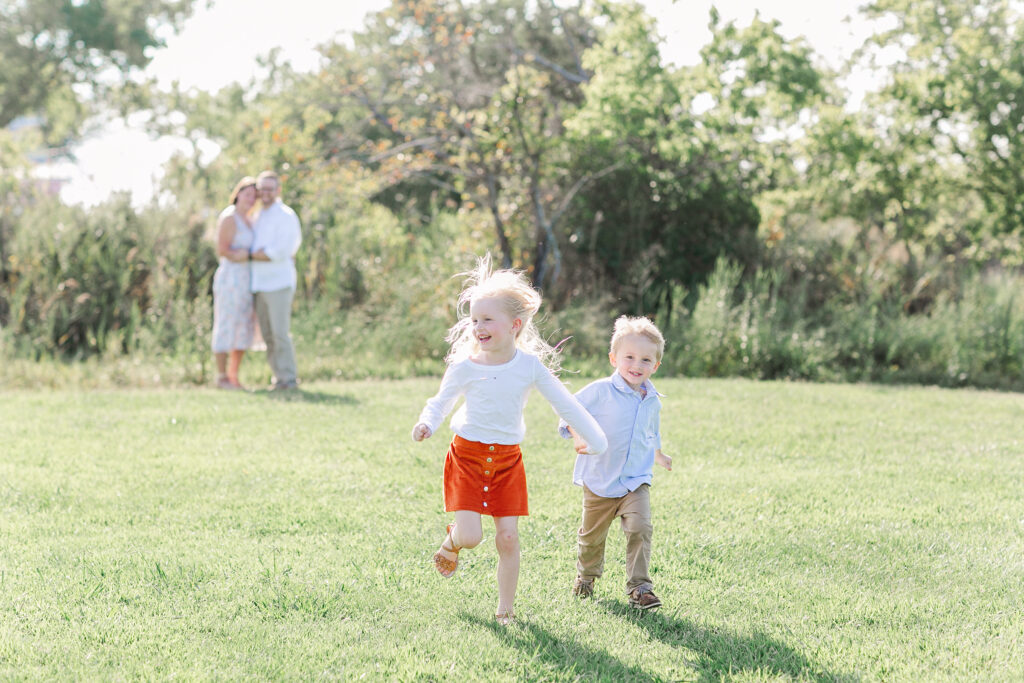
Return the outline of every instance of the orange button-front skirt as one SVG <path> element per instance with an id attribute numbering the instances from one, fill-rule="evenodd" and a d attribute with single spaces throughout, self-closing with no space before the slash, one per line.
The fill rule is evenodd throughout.
<path id="1" fill-rule="evenodd" d="M 528 515 L 527 486 L 521 451 L 518 445 L 486 444 L 467 440 L 455 435 L 445 459 L 443 487 L 445 510 L 449 512 L 465 510 L 496 517 Z"/>

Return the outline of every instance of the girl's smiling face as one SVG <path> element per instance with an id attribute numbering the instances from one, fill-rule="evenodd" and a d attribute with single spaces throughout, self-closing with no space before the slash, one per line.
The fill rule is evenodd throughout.
<path id="1" fill-rule="evenodd" d="M 470 317 L 473 335 L 485 359 L 502 362 L 514 356 L 516 336 L 523 325 L 519 318 L 514 318 L 507 312 L 500 299 L 489 297 L 473 300 L 470 305 Z"/>

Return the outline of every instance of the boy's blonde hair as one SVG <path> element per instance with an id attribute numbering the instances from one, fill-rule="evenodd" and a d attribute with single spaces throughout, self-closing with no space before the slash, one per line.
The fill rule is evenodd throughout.
<path id="1" fill-rule="evenodd" d="M 610 345 L 610 353 L 615 354 L 619 344 L 624 337 L 631 335 L 638 335 L 647 339 L 656 345 L 656 362 L 660 363 L 663 357 L 665 342 L 663 335 L 650 319 L 646 317 L 631 317 L 622 315 L 615 322 Z"/>
<path id="2" fill-rule="evenodd" d="M 491 298 L 499 300 L 508 315 L 520 319 L 522 324 L 515 338 L 516 348 L 536 356 L 555 374 L 559 369 L 559 349 L 551 346 L 542 338 L 533 321 L 542 303 L 541 295 L 535 290 L 522 272 L 508 269 L 492 271 L 490 254 L 478 260 L 476 269 L 455 275 L 466 277 L 465 285 L 458 299 L 457 308 L 458 321 L 449 330 L 446 339 L 451 345 L 445 360 L 450 365 L 480 352 L 480 345 L 473 332 L 469 310 L 473 301 Z"/>

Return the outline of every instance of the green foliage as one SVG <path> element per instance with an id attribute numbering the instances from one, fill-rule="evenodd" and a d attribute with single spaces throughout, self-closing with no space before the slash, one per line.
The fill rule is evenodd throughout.
<path id="1" fill-rule="evenodd" d="M 713 24 L 713 41 L 703 52 L 704 64 L 671 72 L 661 65 L 650 19 L 633 3 L 608 5 L 609 22 L 598 43 L 586 52 L 584 64 L 595 76 L 584 86 L 585 104 L 566 125 L 581 152 L 573 163 L 598 176 L 602 165 L 618 160 L 612 171 L 595 180 L 581 192 L 568 237 L 581 271 L 598 270 L 628 311 L 670 314 L 674 291 L 696 291 L 722 255 L 751 267 L 758 256 L 754 236 L 760 217 L 754 198 L 794 172 L 786 167 L 785 141 L 770 136 L 795 124 L 822 98 L 824 75 L 814 68 L 808 48 L 802 42 L 788 43 L 777 33 L 777 24 L 756 20 L 747 30 Z"/>
<path id="2" fill-rule="evenodd" d="M 145 66 L 152 57 L 152 49 L 163 45 L 159 33 L 169 27 L 177 27 L 190 12 L 195 0 L 123 0 L 116 2 L 97 0 L 20 0 L 6 3 L 0 10 L 0 62 L 5 66 L 0 72 L 0 130 L 20 115 L 44 114 L 51 141 L 59 141 L 77 129 L 87 112 L 111 86 L 110 69 L 126 76 Z"/>
<path id="3" fill-rule="evenodd" d="M 562 124 L 580 101 L 579 84 L 590 77 L 580 66 L 580 51 L 594 39 L 592 25 L 580 9 L 518 0 L 488 0 L 472 4 L 402 1 L 369 18 L 365 29 L 354 36 L 352 48 L 336 44 L 324 50 L 331 62 L 321 76 L 322 100 L 338 102 L 333 108 L 358 113 L 359 121 L 340 132 L 339 138 L 352 150 L 342 158 L 355 158 L 382 181 L 378 200 L 397 210 L 396 196 L 409 196 L 412 207 L 431 206 L 433 210 L 486 210 L 493 239 L 482 243 L 498 252 L 502 265 L 527 268 L 536 286 L 557 285 L 562 264 L 557 228 L 578 179 L 567 170 L 565 160 L 574 154 L 561 134 Z"/>
<path id="4" fill-rule="evenodd" d="M 667 332 L 666 371 L 696 376 L 738 376 L 759 379 L 801 379 L 821 381 L 863 381 L 893 383 L 914 383 L 1024 390 L 1024 305 L 1017 296 L 1024 281 L 1020 276 L 1001 273 L 964 275 L 961 292 L 955 296 L 945 293 L 924 313 L 915 313 L 902 306 L 897 287 L 888 296 L 844 297 L 837 295 L 819 302 L 812 295 L 816 275 L 766 269 L 745 280 L 739 267 L 721 260 L 706 285 L 701 287 L 693 311 L 677 314 Z"/>
<path id="5" fill-rule="evenodd" d="M 904 56 L 891 70 L 891 80 L 882 95 L 888 102 L 884 110 L 893 133 L 905 140 L 912 130 L 913 149 L 921 155 L 920 164 L 928 161 L 924 150 L 931 146 L 940 158 L 951 159 L 959 169 L 957 185 L 981 198 L 992 221 L 986 226 L 997 233 L 1019 232 L 1024 224 L 1024 184 L 1013 168 L 1023 150 L 1019 128 L 1024 112 L 1024 58 L 1017 49 L 1024 31 L 1024 14 L 1009 0 L 986 0 L 980 3 L 965 3 L 954 0 L 930 0 L 926 2 L 908 2 L 904 0 L 879 0 L 864 7 L 868 17 L 881 17 L 894 26 L 872 38 L 873 46 L 898 48 Z"/>
<path id="6" fill-rule="evenodd" d="M 961 298 L 954 301 L 944 296 L 928 316 L 920 316 L 894 321 L 884 321 L 882 331 L 888 335 L 886 361 L 889 366 L 874 374 L 899 380 L 954 386 L 981 386 L 1020 391 L 1024 386 L 1024 304 L 1020 300 L 1021 278 L 1000 273 L 992 273 L 968 281 Z"/>
<path id="7" fill-rule="evenodd" d="M 905 50 L 886 87 L 861 111 L 851 111 L 834 78 L 803 41 L 783 38 L 777 22 L 758 16 L 745 28 L 711 17 L 712 40 L 696 67 L 663 65 L 652 20 L 634 3 L 592 1 L 575 6 L 507 0 L 466 3 L 396 0 L 345 41 L 322 46 L 326 64 L 317 74 L 297 74 L 273 51 L 262 59 L 266 78 L 213 93 L 156 92 L 140 86 L 154 132 L 184 134 L 194 148 L 168 163 L 160 201 L 138 211 L 119 198 L 89 211 L 61 206 L 33 183 L 23 152 L 42 143 L 38 132 L 0 138 L 0 340 L 8 359 L 104 359 L 114 367 L 129 359 L 171 382 L 204 381 L 208 373 L 209 283 L 216 264 L 207 235 L 235 180 L 270 167 L 282 173 L 284 197 L 304 222 L 295 324 L 306 378 L 389 376 L 437 372 L 459 282 L 449 279 L 486 251 L 528 271 L 545 295 L 544 331 L 555 341 L 572 336 L 566 352 L 583 367 L 603 370 L 608 328 L 620 312 L 650 314 L 672 335 L 665 371 L 705 375 L 1020 386 L 1019 305 L 1009 294 L 1023 253 L 1008 158 L 1015 148 L 1016 51 L 1007 48 L 1020 30 L 1020 16 L 1002 0 L 989 0 L 973 8 L 939 0 L 911 6 L 900 0 L 873 2 L 867 13 L 894 19 L 857 57 L 869 61 L 883 45 Z M 152 30 L 188 9 L 188 3 L 132 1 L 115 7 L 92 2 L 67 5 L 84 54 L 67 61 L 67 78 L 91 80 L 86 62 L 130 70 L 143 63 L 152 34 L 131 37 L 123 29 L 148 11 Z M 29 2 L 4 11 L 5 27 L 54 7 Z M 213 162 L 199 154 L 208 139 L 221 147 Z M 117 370 L 115 382 L 141 382 L 138 372 Z M 250 381 L 263 381 L 257 364 L 250 364 Z"/>
<path id="8" fill-rule="evenodd" d="M 802 315 L 801 300 L 782 296 L 781 278 L 779 272 L 761 271 L 744 283 L 741 267 L 720 258 L 706 284 L 701 286 L 692 313 L 676 316 L 670 335 L 671 343 L 666 354 L 666 370 L 697 376 L 741 376 L 754 378 L 829 379 L 831 347 L 825 343 L 823 330 L 810 330 Z"/>
<path id="9" fill-rule="evenodd" d="M 804 39 L 787 40 L 779 33 L 779 21 L 762 19 L 757 14 L 749 26 L 741 29 L 733 21 L 721 26 L 714 12 L 711 21 L 712 41 L 701 50 L 703 64 L 685 74 L 700 91 L 711 98 L 712 104 L 708 118 L 717 119 L 720 126 L 725 118 L 735 127 L 749 132 L 763 148 L 772 149 L 771 136 L 785 131 L 802 120 L 820 104 L 828 88 L 827 73 L 823 73 L 814 63 L 814 53 Z"/>
<path id="10" fill-rule="evenodd" d="M 125 197 L 118 197 L 88 212 L 63 206 L 51 198 L 40 197 L 36 203 L 23 205 L 16 232 L 8 242 L 7 279 L 2 298 L 5 315 L 0 321 L 10 344 L 19 355 L 83 357 L 111 352 L 130 353 L 141 349 L 153 354 L 191 342 L 198 335 L 208 338 L 209 330 L 199 323 L 210 311 L 208 303 L 210 278 L 216 264 L 205 221 L 160 212 L 137 214 Z"/>
<path id="11" fill-rule="evenodd" d="M 807 126 L 808 135 L 800 142 L 801 178 L 786 189 L 788 209 L 827 218 L 848 216 L 906 243 L 911 252 L 924 250 L 1019 265 L 1023 187 L 1012 166 L 1019 153 L 1020 102 L 1024 78 L 1024 64 L 1016 47 L 1024 26 L 1024 14 L 1004 0 L 965 3 L 954 0 L 915 2 L 884 0 L 867 4 L 863 12 L 884 26 L 846 66 L 875 74 L 885 84 L 877 93 L 870 93 L 860 111 L 848 111 L 841 93 L 833 94 Z"/>

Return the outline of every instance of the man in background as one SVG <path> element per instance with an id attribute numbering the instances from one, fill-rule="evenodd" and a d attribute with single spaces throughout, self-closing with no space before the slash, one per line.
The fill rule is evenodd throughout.
<path id="1" fill-rule="evenodd" d="M 270 170 L 258 174 L 256 187 L 262 206 L 254 227 L 255 236 L 251 252 L 252 266 L 252 289 L 255 299 L 255 308 L 261 332 L 267 347 L 267 359 L 274 376 L 272 390 L 296 389 L 298 385 L 294 348 L 290 334 L 291 307 L 297 283 L 297 276 L 294 257 L 301 243 L 301 227 L 297 214 L 280 200 L 280 181 L 278 175 Z"/>

